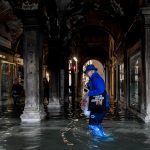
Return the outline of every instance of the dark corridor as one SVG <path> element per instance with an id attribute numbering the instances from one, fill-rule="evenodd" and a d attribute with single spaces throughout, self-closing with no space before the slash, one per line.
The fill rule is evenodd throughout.
<path id="1" fill-rule="evenodd" d="M 66 115 L 66 110 L 70 109 L 69 103 L 71 103 L 72 113 L 76 114 L 81 99 L 83 95 L 83 72 L 84 68 L 90 60 L 96 60 L 100 62 L 102 66 L 102 70 L 109 96 L 109 101 L 111 106 L 110 113 L 116 115 L 116 109 L 126 111 L 130 111 L 145 122 L 149 122 L 149 104 L 150 106 L 149 97 L 149 62 L 149 17 L 149 0 L 92 0 L 42 0 L 0 0 L 0 88 L 0 110 L 2 114 L 9 112 L 13 109 L 13 104 L 11 94 L 11 88 L 15 78 L 18 78 L 25 90 L 24 103 L 24 108 L 21 117 L 22 121 L 32 120 L 39 121 L 45 116 L 43 113 L 43 78 L 47 78 L 49 85 L 49 101 L 48 110 L 53 114 L 57 113 L 62 115 Z"/>

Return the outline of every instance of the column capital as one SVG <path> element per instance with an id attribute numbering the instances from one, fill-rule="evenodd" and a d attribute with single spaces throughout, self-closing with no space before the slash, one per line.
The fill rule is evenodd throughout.
<path id="1" fill-rule="evenodd" d="M 146 7 L 141 8 L 143 16 L 144 15 L 150 15 L 150 6 L 146 6 Z"/>
<path id="2" fill-rule="evenodd" d="M 39 11 L 37 10 L 26 10 L 24 11 L 23 11 L 22 15 L 22 19 L 24 26 L 24 28 L 31 27 L 32 27 L 32 30 L 35 26 L 36 27 L 40 26 L 40 22 Z"/>
<path id="3" fill-rule="evenodd" d="M 24 0 L 26 1 L 22 0 L 15 0 L 17 1 L 13 2 L 14 4 L 16 9 L 23 10 L 35 10 L 39 9 L 39 1 L 41 0 Z"/>
<path id="4" fill-rule="evenodd" d="M 142 14 L 143 14 L 145 19 L 145 23 L 146 25 L 150 25 L 150 6 L 148 4 L 148 6 L 141 8 Z"/>
<path id="5" fill-rule="evenodd" d="M 36 26 L 40 24 L 40 10 L 39 6 L 40 4 L 40 0 L 16 0 L 12 2 L 12 5 L 14 5 L 14 8 L 19 19 L 20 18 L 22 20 L 24 27 L 29 26 Z"/>

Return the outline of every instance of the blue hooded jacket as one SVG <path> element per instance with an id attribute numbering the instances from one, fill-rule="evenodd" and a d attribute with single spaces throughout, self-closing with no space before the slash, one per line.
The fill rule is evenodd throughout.
<path id="1" fill-rule="evenodd" d="M 96 96 L 103 93 L 106 89 L 106 87 L 104 81 L 100 75 L 95 71 L 90 78 L 89 83 L 89 89 L 88 96 Z M 109 107 L 108 96 L 108 95 L 107 93 L 106 100 L 106 107 Z"/>

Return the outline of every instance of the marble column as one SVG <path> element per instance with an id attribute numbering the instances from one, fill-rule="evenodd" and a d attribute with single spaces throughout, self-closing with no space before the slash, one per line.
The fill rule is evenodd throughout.
<path id="1" fill-rule="evenodd" d="M 145 39 L 144 43 L 145 41 L 144 45 L 145 43 L 144 48 L 144 57 L 145 65 L 144 63 L 145 67 L 144 65 L 145 71 L 145 91 L 146 107 L 146 113 L 144 121 L 146 122 L 150 122 L 150 6 L 142 8 L 142 14 L 144 15 L 145 23 Z"/>
<path id="2" fill-rule="evenodd" d="M 42 70 L 42 53 L 41 34 L 39 26 L 35 17 L 35 15 L 33 18 L 28 16 L 26 20 L 25 19 L 24 28 L 23 42 L 24 50 L 24 77 L 25 97 L 25 106 L 22 116 L 21 114 L 21 118 L 22 122 L 37 122 L 44 118 L 45 114 L 43 110 L 42 111 L 41 93 Z"/>
<path id="3" fill-rule="evenodd" d="M 2 74 L 0 73 L 0 114 L 1 116 L 2 110 L 2 99 L 1 88 L 1 84 L 2 86 L 1 82 L 2 76 L 1 78 Z M 2 72 L 1 68 L 2 70 L 1 64 L 2 66 L 1 62 L 1 58 L 0 61 L 0 72 L 1 72 Z"/>

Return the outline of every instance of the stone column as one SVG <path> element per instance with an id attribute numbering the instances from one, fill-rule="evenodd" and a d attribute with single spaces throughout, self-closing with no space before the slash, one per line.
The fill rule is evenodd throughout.
<path id="1" fill-rule="evenodd" d="M 37 21 L 36 14 L 34 17 L 33 13 L 35 13 L 31 11 L 26 17 L 25 15 L 24 26 L 23 44 L 24 52 L 24 77 L 25 97 L 25 108 L 22 115 L 21 116 L 21 120 L 24 122 L 36 122 L 42 120 L 45 115 L 41 109 L 42 108 L 41 105 L 42 105 L 41 100 L 41 91 L 42 71 L 42 53 L 41 38 L 41 34 L 39 26 Z M 32 12 L 32 16 L 31 14 Z"/>
<path id="2" fill-rule="evenodd" d="M 64 101 L 64 76 L 65 72 L 64 74 L 64 69 L 61 69 L 60 72 L 60 97 L 61 101 Z"/>
<path id="3" fill-rule="evenodd" d="M 1 84 L 2 86 L 1 82 L 2 76 L 1 78 L 2 74 L 3 73 L 0 73 L 0 116 L 2 112 L 2 101 L 1 88 Z M 1 68 L 2 70 L 1 63 L 1 58 L 0 61 L 0 72 L 3 72 L 2 71 Z"/>
<path id="4" fill-rule="evenodd" d="M 144 56 L 145 64 L 144 62 L 145 73 L 144 71 L 145 75 L 145 91 L 146 105 L 146 109 L 145 122 L 150 122 L 150 6 L 146 7 L 145 6 L 142 10 L 142 14 L 144 15 L 145 23 L 145 39 L 144 43 L 145 41 L 144 45 L 145 43 L 144 48 Z"/>

